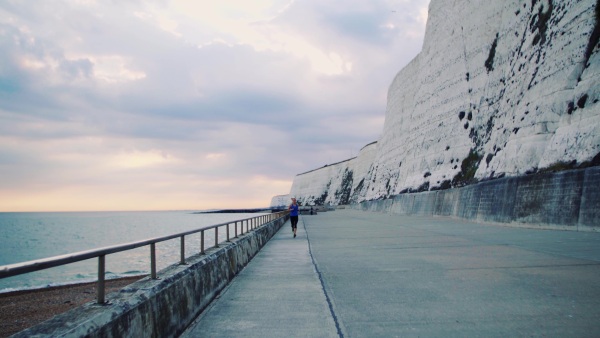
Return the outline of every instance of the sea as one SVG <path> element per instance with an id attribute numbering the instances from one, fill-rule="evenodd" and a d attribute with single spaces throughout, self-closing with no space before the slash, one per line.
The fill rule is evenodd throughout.
<path id="1" fill-rule="evenodd" d="M 206 227 L 217 224 L 259 216 L 262 213 L 198 213 L 194 211 L 120 211 L 118 212 L 0 212 L 0 266 L 18 263 L 148 239 Z M 0 293 L 28 289 L 34 289 L 96 281 L 98 272 L 98 259 L 95 258 L 62 266 L 6 278 L 0 279 Z M 139 248 L 106 256 L 105 279 L 146 275 L 150 273 L 150 250 L 149 245 Z M 180 261 L 180 238 L 156 244 L 157 271 Z M 200 252 L 200 233 L 185 237 L 185 256 L 189 257 Z M 214 245 L 214 231 L 205 231 L 205 249 Z M 222 227 L 219 231 L 219 242 L 227 238 Z M 230 233 L 233 238 L 234 230 L 231 225 Z"/>

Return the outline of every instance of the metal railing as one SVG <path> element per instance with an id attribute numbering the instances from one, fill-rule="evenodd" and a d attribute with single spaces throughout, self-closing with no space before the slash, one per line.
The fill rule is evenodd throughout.
<path id="1" fill-rule="evenodd" d="M 165 236 L 84 251 L 24 262 L 0 266 L 0 279 L 69 264 L 98 257 L 97 302 L 101 304 L 105 303 L 105 258 L 107 255 L 126 251 L 150 245 L 150 277 L 158 280 L 156 268 L 156 243 L 162 242 L 177 238 L 180 238 L 180 260 L 179 264 L 186 264 L 185 257 L 185 237 L 194 234 L 200 233 L 200 254 L 205 254 L 205 242 L 204 237 L 206 231 L 214 230 L 215 243 L 213 247 L 219 247 L 219 227 L 226 227 L 226 242 L 230 242 L 230 225 L 234 225 L 234 238 L 245 234 L 265 224 L 286 216 L 290 211 L 284 211 L 275 213 L 221 223 L 198 229 L 187 231 Z M 238 235 L 238 223 L 240 232 Z M 246 230 L 244 233 L 244 224 Z"/>

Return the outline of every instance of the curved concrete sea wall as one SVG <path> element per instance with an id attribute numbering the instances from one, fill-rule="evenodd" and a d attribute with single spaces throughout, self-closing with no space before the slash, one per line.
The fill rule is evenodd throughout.
<path id="1" fill-rule="evenodd" d="M 359 204 L 350 205 L 352 208 L 366 211 L 387 212 L 394 214 L 440 216 L 450 216 L 482 222 L 507 223 L 513 225 L 521 225 L 531 227 L 584 231 L 600 231 L 600 167 L 517 177 L 509 177 L 480 183 L 460 188 L 398 195 L 388 199 L 365 201 Z"/>
<path id="2" fill-rule="evenodd" d="M 107 304 L 90 303 L 56 316 L 45 322 L 16 334 L 14 337 L 31 337 L 35 336 L 54 337 L 177 337 L 256 254 L 287 220 L 283 218 L 272 222 L 234 239 L 229 243 L 221 243 L 221 248 L 212 248 L 206 251 L 205 255 L 199 255 L 189 258 L 186 265 L 173 265 L 159 272 L 159 280 L 145 278 L 128 286 L 119 292 L 107 295 Z"/>

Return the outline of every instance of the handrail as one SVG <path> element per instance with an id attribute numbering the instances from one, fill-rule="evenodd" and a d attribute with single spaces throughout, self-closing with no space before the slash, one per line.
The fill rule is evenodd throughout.
<path id="1" fill-rule="evenodd" d="M 83 251 L 18 263 L 0 266 L 0 279 L 73 263 L 93 258 L 98 258 L 98 275 L 97 302 L 101 304 L 105 303 L 104 290 L 105 292 L 105 256 L 111 254 L 130 250 L 145 246 L 150 245 L 150 267 L 152 279 L 157 279 L 156 266 L 156 255 L 155 244 L 180 237 L 180 260 L 179 264 L 185 264 L 185 236 L 195 234 L 200 232 L 201 236 L 201 245 L 200 254 L 205 254 L 204 232 L 208 230 L 214 229 L 215 233 L 215 245 L 212 247 L 219 247 L 218 232 L 219 227 L 226 226 L 227 237 L 226 242 L 230 242 L 229 229 L 229 224 L 234 224 L 235 228 L 235 238 L 238 238 L 238 222 L 240 225 L 240 235 L 244 235 L 244 223 L 246 223 L 246 233 L 270 222 L 286 216 L 290 211 L 284 211 L 273 213 L 249 218 L 225 222 L 201 228 L 164 236 Z"/>

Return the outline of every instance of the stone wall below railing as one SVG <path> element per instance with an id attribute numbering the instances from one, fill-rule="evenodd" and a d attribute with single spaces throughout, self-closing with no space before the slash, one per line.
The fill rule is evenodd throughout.
<path id="1" fill-rule="evenodd" d="M 69 311 L 31 328 L 18 333 L 13 337 L 30 337 L 35 336 L 56 337 L 176 337 L 182 332 L 256 254 L 281 227 L 290 216 L 270 222 L 259 228 L 236 238 L 228 243 L 220 243 L 220 248 L 211 248 L 203 255 L 198 255 L 188 258 L 185 265 L 173 265 L 159 272 L 159 279 L 151 279 L 147 277 L 126 287 L 119 292 L 107 295 L 107 304 L 89 303 Z"/>
<path id="2" fill-rule="evenodd" d="M 600 231 L 600 166 L 584 169 L 497 179 L 459 188 L 397 195 L 388 199 L 368 201 L 350 206 L 355 209 L 410 215 L 448 216 L 483 222 L 505 223 L 519 226 L 584 231 Z"/>

